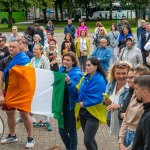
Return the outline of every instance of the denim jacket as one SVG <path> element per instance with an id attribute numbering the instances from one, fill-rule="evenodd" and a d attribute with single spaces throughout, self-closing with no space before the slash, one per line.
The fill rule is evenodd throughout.
<path id="1" fill-rule="evenodd" d="M 121 95 L 120 95 L 118 104 L 123 105 L 123 104 L 125 101 L 127 97 L 129 92 L 129 88 L 125 87 L 124 86 L 124 90 Z M 112 94 L 115 87 L 116 81 L 111 82 L 113 83 L 108 83 L 106 88 L 106 92 L 104 93 L 106 93 L 110 96 Z M 110 120 L 111 114 L 112 113 L 108 112 L 107 117 L 108 120 Z"/>

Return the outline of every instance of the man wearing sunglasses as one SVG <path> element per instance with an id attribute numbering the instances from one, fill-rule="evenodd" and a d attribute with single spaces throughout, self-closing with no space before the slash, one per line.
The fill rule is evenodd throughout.
<path id="1" fill-rule="evenodd" d="M 8 47 L 6 45 L 6 37 L 4 36 L 0 36 L 0 60 L 4 58 L 9 55 Z"/>

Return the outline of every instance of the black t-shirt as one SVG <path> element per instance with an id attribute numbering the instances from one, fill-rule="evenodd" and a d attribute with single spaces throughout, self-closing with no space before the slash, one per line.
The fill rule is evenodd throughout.
<path id="1" fill-rule="evenodd" d="M 6 57 L 1 60 L 0 61 L 0 71 L 4 72 L 4 70 L 9 64 L 13 58 L 10 56 L 8 56 Z M 8 72 L 5 78 L 5 90 L 7 90 L 9 78 L 9 74 Z"/>
<path id="2" fill-rule="evenodd" d="M 0 60 L 1 60 L 6 57 L 10 55 L 9 54 L 8 47 L 6 45 L 2 50 L 0 47 Z"/>

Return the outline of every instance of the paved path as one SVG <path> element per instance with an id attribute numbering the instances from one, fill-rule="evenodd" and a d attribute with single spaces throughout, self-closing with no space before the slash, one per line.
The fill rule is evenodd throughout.
<path id="1" fill-rule="evenodd" d="M 58 130 L 57 122 L 54 120 L 52 120 L 52 123 L 53 131 L 49 132 L 43 127 L 44 128 L 35 128 L 34 131 L 34 136 L 36 143 L 34 148 L 31 149 L 36 150 L 47 150 L 51 147 L 55 145 L 59 146 L 63 149 L 61 150 L 65 150 L 65 148 L 61 140 L 59 135 Z M 97 150 L 118 150 L 118 148 L 117 139 L 110 137 L 109 136 L 109 130 L 107 126 L 101 125 L 100 124 L 99 128 L 96 138 L 98 145 L 99 149 Z M 18 142 L 10 144 L 4 145 L 0 145 L 0 150 L 24 150 L 25 148 L 27 134 L 25 129 L 23 123 L 19 123 L 21 124 L 17 124 L 16 129 L 17 136 L 19 140 Z M 81 129 L 78 132 L 78 150 L 85 150 L 85 148 L 83 142 L 83 133 Z M 61 32 L 61 34 L 56 33 L 58 34 L 55 34 L 55 37 L 58 42 L 59 50 L 64 37 L 64 36 Z M 5 136 L 7 135 L 8 131 L 8 129 L 6 121 L 6 116 L 5 112 L 2 112 L 0 108 L 0 117 L 1 115 L 5 122 Z M 90 34 L 89 36 L 92 43 L 92 35 Z M 91 52 L 93 48 L 93 46 L 91 43 Z M 38 116 L 35 117 L 38 119 Z M 18 112 L 17 115 L 18 117 Z"/>
<path id="2" fill-rule="evenodd" d="M 63 149 L 61 150 L 65 150 L 65 148 L 61 140 L 59 135 L 58 130 L 57 122 L 54 120 L 52 120 L 52 123 L 53 131 L 46 131 L 45 127 L 39 128 L 34 128 L 34 136 L 36 143 L 34 148 L 31 149 L 36 150 L 47 150 L 51 147 L 55 145 L 59 146 Z M 107 126 L 101 125 L 100 125 L 97 133 L 96 138 L 98 144 L 99 150 L 118 150 L 118 148 L 117 139 L 110 137 L 108 133 L 109 131 Z M 4 145 L 0 145 L 0 150 L 24 150 L 25 148 L 27 134 L 25 129 L 23 123 L 20 123 L 16 125 L 16 130 L 17 136 L 19 140 L 18 142 Z M 78 131 L 78 150 L 85 150 L 85 148 L 83 142 L 83 133 L 81 129 L 79 130 Z M 7 135 L 8 131 L 8 129 L 6 121 L 6 114 L 0 110 L 0 114 L 3 118 L 5 123 L 5 133 L 3 138 Z M 38 121 L 38 116 L 36 116 L 36 117 Z M 18 111 L 16 114 L 17 114 L 18 117 Z"/>

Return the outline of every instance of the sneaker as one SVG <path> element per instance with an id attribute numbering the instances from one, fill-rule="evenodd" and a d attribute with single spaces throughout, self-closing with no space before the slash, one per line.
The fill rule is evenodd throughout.
<path id="1" fill-rule="evenodd" d="M 34 116 L 32 116 L 32 121 L 34 125 L 36 122 L 36 118 L 35 120 Z"/>
<path id="2" fill-rule="evenodd" d="M 15 136 L 11 136 L 11 134 L 9 134 L 6 138 L 1 141 L 1 144 L 6 144 L 18 141 L 17 136 L 16 138 L 16 134 Z"/>
<path id="3" fill-rule="evenodd" d="M 42 127 L 46 125 L 41 121 L 40 121 L 36 123 L 33 123 L 33 126 L 36 127 Z"/>
<path id="4" fill-rule="evenodd" d="M 32 137 L 28 137 L 27 139 L 27 143 L 25 147 L 27 148 L 31 148 L 34 147 L 35 142 L 33 138 Z"/>
<path id="5" fill-rule="evenodd" d="M 45 123 L 46 128 L 47 126 L 47 131 L 52 131 L 52 127 L 50 123 L 46 122 Z"/>
<path id="6" fill-rule="evenodd" d="M 22 117 L 20 116 L 16 119 L 16 123 L 22 123 L 23 121 Z"/>

